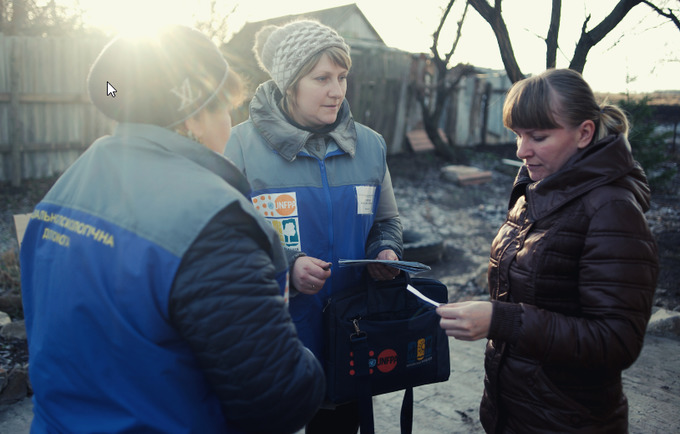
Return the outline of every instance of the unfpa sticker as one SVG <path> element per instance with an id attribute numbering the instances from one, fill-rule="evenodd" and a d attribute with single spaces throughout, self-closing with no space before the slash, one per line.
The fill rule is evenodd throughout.
<path id="1" fill-rule="evenodd" d="M 263 194 L 252 196 L 251 200 L 257 212 L 268 220 L 276 231 L 282 244 L 287 248 L 296 251 L 301 251 L 297 201 L 295 191 L 289 193 Z"/>
<path id="2" fill-rule="evenodd" d="M 252 202 L 258 212 L 266 218 L 273 218 L 297 216 L 297 211 L 298 209 L 295 191 L 290 193 L 268 194 L 264 194 L 252 197 Z"/>
<path id="3" fill-rule="evenodd" d="M 373 374 L 376 367 L 381 373 L 388 373 L 395 369 L 398 363 L 398 357 L 396 351 L 392 349 L 385 349 L 379 353 L 376 358 L 375 353 L 372 349 L 368 352 L 369 357 L 368 362 L 369 374 Z M 349 374 L 352 376 L 356 375 L 354 357 L 354 353 L 350 351 Z"/>
<path id="4" fill-rule="evenodd" d="M 385 349 L 378 355 L 377 362 L 377 367 L 379 371 L 383 373 L 387 373 L 393 370 L 397 365 L 398 359 L 396 351 L 389 349 Z"/>

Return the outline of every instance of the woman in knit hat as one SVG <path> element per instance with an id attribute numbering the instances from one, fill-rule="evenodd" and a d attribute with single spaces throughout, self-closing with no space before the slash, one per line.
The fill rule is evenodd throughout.
<path id="1" fill-rule="evenodd" d="M 356 267 L 338 267 L 338 259 L 373 259 L 398 260 L 402 252 L 402 229 L 386 161 L 386 144 L 381 135 L 353 120 L 345 95 L 351 63 L 349 46 L 334 30 L 315 21 L 301 20 L 280 27 L 266 26 L 257 33 L 254 51 L 260 65 L 273 78 L 259 86 L 250 104 L 250 119 L 234 128 L 225 153 L 245 174 L 252 186 L 251 199 L 256 208 L 276 229 L 290 259 L 291 281 L 290 311 L 303 343 L 323 362 L 322 309 L 331 297 L 363 284 L 363 270 Z M 329 409 L 322 409 L 307 426 L 307 433 L 356 433 L 359 423 L 356 402 Z M 399 270 L 381 264 L 368 265 L 369 275 L 375 279 L 393 279 Z"/>
<path id="2" fill-rule="evenodd" d="M 31 358 L 30 375 L 34 393 L 33 432 L 162 432 L 166 433 L 293 432 L 303 427 L 322 403 L 324 387 L 322 366 L 298 339 L 282 293 L 288 265 L 276 233 L 254 210 L 246 195 L 250 188 L 240 172 L 222 154 L 231 129 L 229 111 L 238 101 L 236 81 L 221 53 L 209 39 L 194 29 L 175 25 L 147 39 L 117 38 L 104 48 L 91 69 L 88 82 L 92 101 L 103 113 L 119 122 L 112 135 L 97 140 L 59 179 L 34 212 L 23 241 L 21 252 L 23 303 Z"/>

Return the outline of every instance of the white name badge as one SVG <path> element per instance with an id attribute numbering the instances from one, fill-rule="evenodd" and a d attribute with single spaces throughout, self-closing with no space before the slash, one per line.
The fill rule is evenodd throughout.
<path id="1" fill-rule="evenodd" d="M 376 188 L 375 186 L 356 186 L 357 204 L 357 214 L 372 214 Z"/>

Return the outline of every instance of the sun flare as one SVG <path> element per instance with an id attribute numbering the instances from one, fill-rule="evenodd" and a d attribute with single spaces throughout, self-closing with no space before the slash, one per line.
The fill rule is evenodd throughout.
<path id="1" fill-rule="evenodd" d="M 133 37 L 144 37 L 155 33 L 159 28 L 169 24 L 179 24 L 192 25 L 192 15 L 188 13 L 183 1 L 139 0 L 120 0 L 115 2 L 90 0 L 81 0 L 81 5 L 87 12 L 89 22 L 106 31 Z"/>

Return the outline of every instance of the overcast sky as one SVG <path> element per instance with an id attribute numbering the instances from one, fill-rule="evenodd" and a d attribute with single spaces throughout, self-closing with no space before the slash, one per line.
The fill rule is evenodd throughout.
<path id="1" fill-rule="evenodd" d="M 648 92 L 658 90 L 680 90 L 680 30 L 644 5 L 637 5 L 619 26 L 590 51 L 584 72 L 585 77 L 596 91 L 609 92 Z M 356 3 L 387 45 L 412 52 L 428 52 L 446 0 L 357 0 Z M 91 24 L 122 30 L 141 25 L 147 27 L 152 22 L 179 22 L 190 24 L 193 17 L 205 18 L 211 0 L 79 0 L 80 6 L 84 9 Z M 550 0 L 533 1 L 529 12 L 526 0 L 504 0 L 503 5 L 504 16 L 521 70 L 526 74 L 541 72 L 545 67 L 545 44 L 541 38 L 546 35 L 550 11 Z M 282 15 L 301 13 L 353 3 L 346 0 L 311 1 L 307 0 L 244 0 L 231 2 L 220 1 L 218 7 L 221 13 L 229 13 L 236 4 L 236 10 L 227 22 L 235 32 L 247 21 L 258 21 Z M 452 61 L 472 64 L 476 66 L 497 69 L 503 68 L 495 38 L 488 24 L 470 7 L 463 29 L 463 36 Z M 619 0 L 571 0 L 563 2 L 558 67 L 567 67 L 586 15 L 592 14 L 589 29 L 600 22 Z M 458 0 L 454 12 L 449 17 L 450 26 L 444 32 L 443 42 L 450 45 L 464 1 Z M 678 6 L 678 0 L 657 0 L 657 4 Z M 68 0 L 57 1 L 68 4 Z"/>

